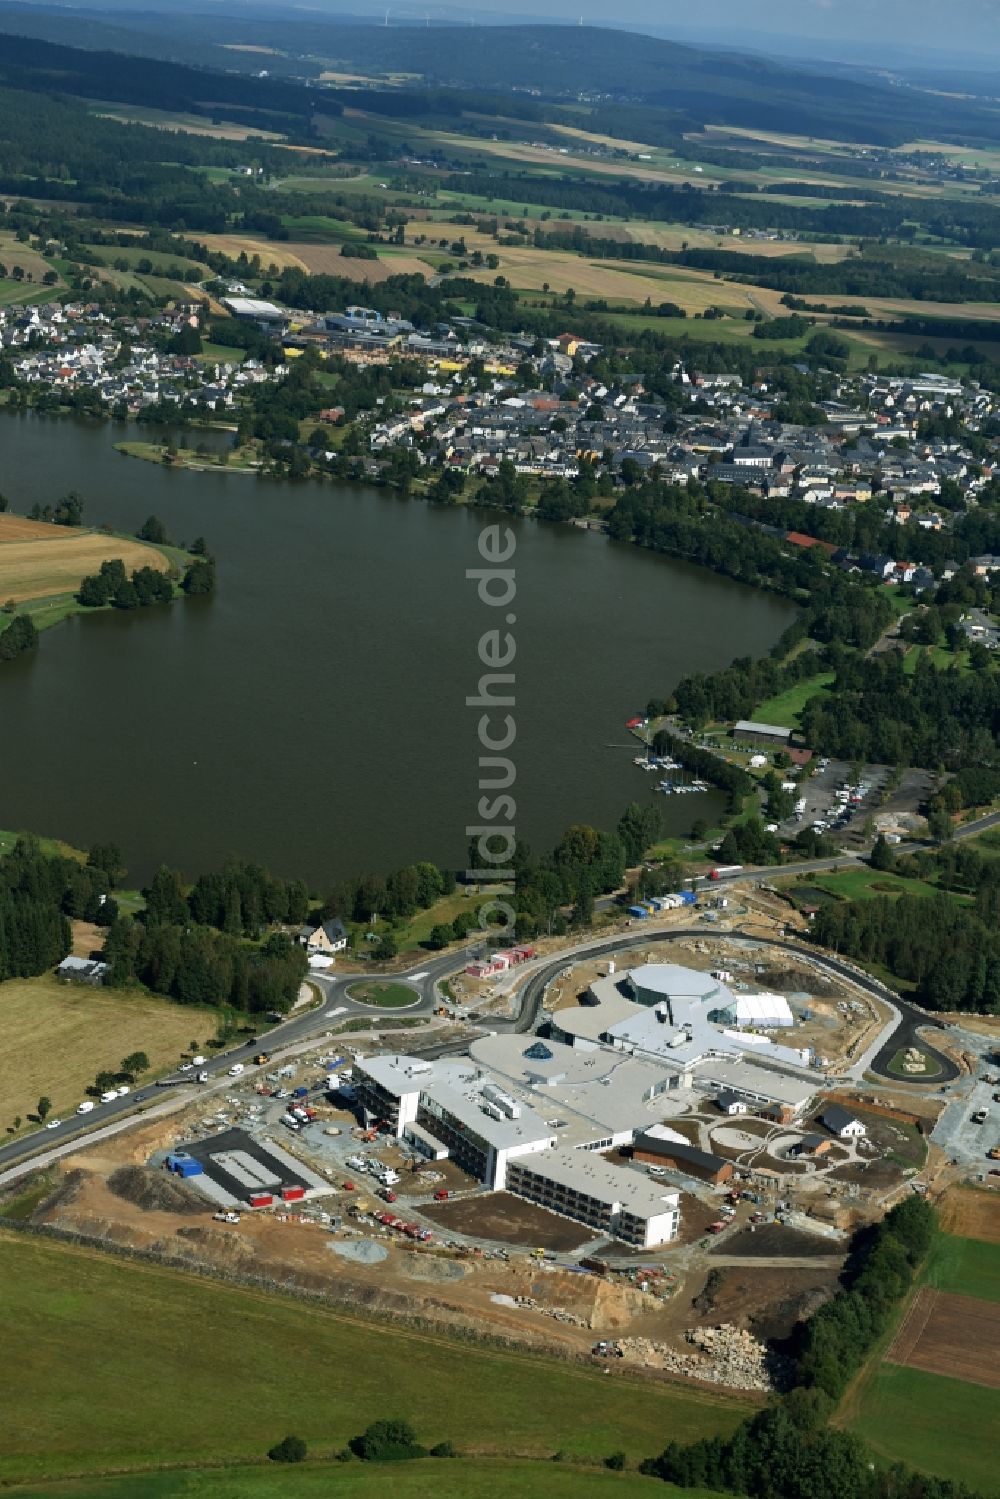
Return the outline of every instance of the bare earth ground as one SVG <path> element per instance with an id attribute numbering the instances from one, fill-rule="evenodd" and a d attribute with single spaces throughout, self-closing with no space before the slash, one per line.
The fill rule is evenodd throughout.
<path id="1" fill-rule="evenodd" d="M 886 1361 L 1000 1390 L 1000 1371 L 995 1352 L 1000 1332 L 1000 1305 L 982 1300 L 938 1291 L 924 1286 L 919 1292 L 886 1355 Z"/>
<path id="2" fill-rule="evenodd" d="M 129 572 L 146 565 L 163 572 L 170 566 L 163 552 L 134 541 L 122 540 L 99 533 L 23 521 L 21 517 L 0 515 L 0 598 L 20 601 L 75 591 L 84 576 L 96 572 L 104 560 L 121 559 Z M 20 527 L 37 524 L 40 528 L 27 537 Z"/>
<path id="3" fill-rule="evenodd" d="M 945 1232 L 960 1237 L 980 1240 L 1000 1245 L 1000 1198 L 977 1189 L 964 1187 L 953 1187 L 944 1196 L 938 1204 L 941 1220 L 941 1227 Z"/>
<path id="4" fill-rule="evenodd" d="M 429 1204 L 425 1210 L 427 1216 L 441 1225 L 442 1231 L 452 1231 L 498 1242 L 524 1245 L 530 1243 L 555 1251 L 572 1251 L 595 1236 L 592 1230 L 511 1195 L 502 1192 L 436 1204 Z"/>
<path id="5" fill-rule="evenodd" d="M 711 1297 L 702 1297 L 712 1261 L 686 1236 L 666 1254 L 635 1254 L 635 1271 L 609 1278 L 574 1272 L 529 1256 L 534 1239 L 579 1243 L 588 1231 L 504 1194 L 420 1209 L 445 1238 L 450 1222 L 474 1216 L 476 1230 L 504 1239 L 516 1221 L 528 1237 L 504 1259 L 442 1244 L 416 1248 L 389 1231 L 346 1222 L 340 1233 L 291 1215 L 243 1215 L 240 1225 L 219 1225 L 199 1197 L 146 1163 L 153 1151 L 169 1147 L 185 1134 L 180 1116 L 170 1116 L 67 1157 L 52 1174 L 54 1189 L 33 1214 L 32 1222 L 180 1259 L 222 1274 L 233 1273 L 326 1294 L 337 1300 L 390 1313 L 417 1314 L 442 1324 L 477 1328 L 531 1346 L 587 1355 L 596 1333 L 664 1339 L 683 1350 L 685 1328 L 733 1320 L 766 1336 L 784 1337 L 797 1319 L 833 1288 L 837 1271 L 830 1265 L 720 1265 L 713 1276 Z M 712 1216 L 709 1208 L 692 1197 L 683 1204 L 688 1230 Z M 356 1246 L 377 1245 L 384 1255 L 374 1264 L 351 1258 Z M 343 1214 L 352 1199 L 341 1193 L 323 1203 L 332 1214 Z M 648 1266 L 657 1260 L 664 1268 L 652 1274 Z"/>

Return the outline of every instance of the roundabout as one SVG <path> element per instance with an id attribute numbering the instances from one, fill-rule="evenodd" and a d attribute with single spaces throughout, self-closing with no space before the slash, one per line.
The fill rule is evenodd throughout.
<path id="1" fill-rule="evenodd" d="M 392 980 L 361 980 L 347 987 L 346 995 L 353 1003 L 374 1009 L 395 1010 L 409 1009 L 421 1003 L 421 997 L 418 991 L 406 983 Z"/>

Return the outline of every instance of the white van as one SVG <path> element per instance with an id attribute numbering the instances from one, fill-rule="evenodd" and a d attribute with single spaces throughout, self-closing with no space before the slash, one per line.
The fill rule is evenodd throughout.
<path id="1" fill-rule="evenodd" d="M 109 1103 L 113 1101 L 116 1101 L 118 1096 L 117 1089 L 113 1089 L 103 1093 L 101 1096 L 101 1103 Z"/>
<path id="2" fill-rule="evenodd" d="M 91 1100 L 86 1100 L 78 1106 L 76 1111 L 78 1115 L 86 1114 L 92 1111 L 96 1104 Z"/>

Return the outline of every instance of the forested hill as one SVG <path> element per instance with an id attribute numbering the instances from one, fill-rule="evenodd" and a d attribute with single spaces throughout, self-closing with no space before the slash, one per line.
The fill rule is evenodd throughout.
<path id="1" fill-rule="evenodd" d="M 415 84 L 511 93 L 519 100 L 580 101 L 598 111 L 629 105 L 658 113 L 672 129 L 715 123 L 890 145 L 922 137 L 1000 140 L 1000 111 L 989 101 L 847 77 L 843 71 L 774 61 L 761 56 L 707 50 L 654 37 L 593 26 L 540 25 L 518 26 L 384 25 L 357 19 L 322 18 L 300 10 L 186 15 L 157 0 L 146 10 L 121 9 L 108 16 L 0 1 L 0 30 L 51 45 L 55 40 L 108 57 L 125 52 L 176 64 L 197 61 L 228 76 L 227 91 L 210 96 L 217 102 L 236 101 L 241 83 L 254 86 L 256 106 L 294 114 L 329 90 L 297 88 L 292 79 L 313 82 L 328 67 L 378 76 L 401 72 L 415 76 Z M 84 96 L 122 99 L 121 92 L 96 93 L 87 68 L 75 62 L 65 89 Z M 158 94 L 166 83 L 184 89 L 185 81 L 140 71 L 139 77 Z M 3 38 L 3 61 L 10 62 L 12 36 Z M 247 77 L 261 72 L 261 51 L 265 50 L 267 78 Z"/>
<path id="2" fill-rule="evenodd" d="M 224 111 L 227 117 L 277 129 L 305 131 L 314 112 L 339 115 L 342 108 L 332 94 L 316 95 L 302 84 L 232 72 L 211 71 L 147 57 L 125 56 L 117 52 L 87 50 L 57 45 L 31 37 L 0 34 L 0 85 L 22 90 L 133 104 L 149 108 L 209 114 Z"/>

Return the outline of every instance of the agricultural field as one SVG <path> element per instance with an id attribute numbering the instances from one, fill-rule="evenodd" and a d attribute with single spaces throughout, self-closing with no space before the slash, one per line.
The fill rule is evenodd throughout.
<path id="1" fill-rule="evenodd" d="M 859 1409 L 849 1417 L 849 1427 L 887 1462 L 903 1461 L 906 1465 L 968 1484 L 983 1495 L 996 1496 L 1000 1493 L 994 1446 L 987 1435 L 1000 1422 L 1000 1397 L 995 1389 L 911 1368 L 884 1363 L 872 1374 L 861 1395 Z"/>
<path id="2" fill-rule="evenodd" d="M 342 256 L 339 244 L 301 242 L 287 244 L 286 249 L 297 257 L 310 273 L 334 275 L 354 280 L 375 283 L 396 275 L 421 275 L 428 277 L 434 274 L 434 267 L 416 253 L 396 252 L 391 254 L 381 251 L 378 261 Z"/>
<path id="3" fill-rule="evenodd" d="M 951 1189 L 940 1204 L 940 1219 L 942 1227 L 948 1235 L 983 1241 L 991 1245 L 1000 1245 L 1000 1197 L 996 1192 L 969 1187 Z"/>
<path id="4" fill-rule="evenodd" d="M 116 1069 L 123 1057 L 136 1050 L 146 1051 L 154 1071 L 173 1066 L 193 1038 L 202 1044 L 217 1033 L 218 1011 L 201 1008 L 189 1009 L 152 996 L 68 983 L 49 975 L 34 978 L 9 980 L 0 985 L 0 1094 L 4 1102 L 4 1128 L 17 1116 L 27 1119 L 43 1094 L 51 1099 L 53 1117 L 68 1113 L 81 1101 L 99 1069 Z"/>
<path id="5" fill-rule="evenodd" d="M 20 517 L 0 513 L 0 600 L 22 602 L 76 590 L 84 576 L 96 572 L 103 560 L 121 559 L 129 571 L 145 566 L 166 572 L 171 564 L 162 551 L 133 540 L 123 540 L 97 532 L 27 521 Z M 36 528 L 27 535 L 24 530 L 25 526 Z"/>
<path id="6" fill-rule="evenodd" d="M 636 262 L 592 261 L 569 252 L 517 246 L 500 248 L 500 270 L 517 291 L 540 291 L 546 286 L 559 293 L 572 287 L 578 297 L 601 298 L 640 305 L 648 298 L 654 304 L 671 301 L 691 314 L 716 306 L 743 313 L 756 305 L 780 315 L 780 294 L 757 288 L 749 284 L 716 281 L 711 273 L 668 267 L 639 269 Z M 491 284 L 497 273 L 490 269 L 469 270 L 470 278 Z"/>
<path id="7" fill-rule="evenodd" d="M 913 1368 L 1000 1390 L 1000 1371 L 995 1358 L 995 1349 L 1000 1330 L 1000 1305 L 990 1305 L 975 1297 L 945 1293 L 925 1284 L 920 1289 L 885 1357 L 887 1363 Z M 994 1280 L 994 1289 L 1000 1302 L 1000 1291 Z"/>
<path id="8" fill-rule="evenodd" d="M 385 1467 L 311 1462 L 287 1469 L 270 1464 L 216 1470 L 159 1472 L 128 1477 L 9 1490 L 25 1499 L 293 1499 L 328 1499 L 331 1493 L 342 1499 L 384 1499 L 388 1483 Z M 490 1499 L 636 1499 L 642 1495 L 672 1499 L 681 1491 L 635 1474 L 625 1475 L 571 1465 L 479 1457 L 452 1462 L 430 1459 L 395 1464 L 390 1472 L 393 1499 L 468 1499 L 489 1494 Z M 686 1499 L 715 1499 L 706 1489 L 685 1489 Z"/>
<path id="9" fill-rule="evenodd" d="M 170 131 L 212 137 L 217 139 L 238 141 L 255 139 L 280 143 L 284 135 L 233 122 L 220 121 L 216 123 L 204 116 L 149 108 L 140 108 L 130 105 L 107 104 L 94 107 L 93 113 L 125 123 L 135 123 Z"/>
<path id="10" fill-rule="evenodd" d="M 20 1333 L 7 1359 L 5 1480 L 28 1482 L 123 1468 L 156 1468 L 177 1460 L 181 1444 L 185 1461 L 223 1463 L 260 1459 L 263 1447 L 294 1430 L 318 1456 L 331 1455 L 380 1414 L 407 1418 L 428 1443 L 446 1440 L 477 1453 L 549 1456 L 557 1449 L 592 1458 L 623 1449 L 633 1462 L 660 1450 L 669 1434 L 685 1440 L 732 1431 L 747 1410 L 746 1402 L 702 1390 L 616 1377 L 522 1353 L 498 1352 L 152 1266 L 14 1233 L 0 1233 L 0 1275 L 6 1288 L 5 1311 Z M 305 1350 L 301 1376 L 290 1377 L 288 1359 Z M 128 1332 L 109 1347 L 110 1328 Z M 442 1401 L 442 1392 L 459 1390 L 462 1398 Z"/>
<path id="11" fill-rule="evenodd" d="M 938 1235 L 923 1276 L 926 1285 L 942 1293 L 957 1293 L 965 1297 L 983 1298 L 1000 1304 L 1000 1195 L 992 1193 L 994 1243 L 974 1238 L 957 1237 L 951 1233 Z"/>
<path id="12" fill-rule="evenodd" d="M 865 1439 L 880 1456 L 964 1482 L 986 1495 L 1000 1495 L 1000 1480 L 989 1435 L 1000 1424 L 1000 1382 L 995 1353 L 1000 1322 L 1000 1200 L 992 1198 L 992 1212 L 984 1205 L 989 1195 L 969 1188 L 951 1189 L 942 1202 L 942 1221 L 952 1227 L 959 1220 L 967 1231 L 975 1221 L 993 1229 L 994 1242 L 961 1238 L 940 1231 L 932 1246 L 917 1289 L 890 1341 L 850 1389 L 837 1419 Z"/>

